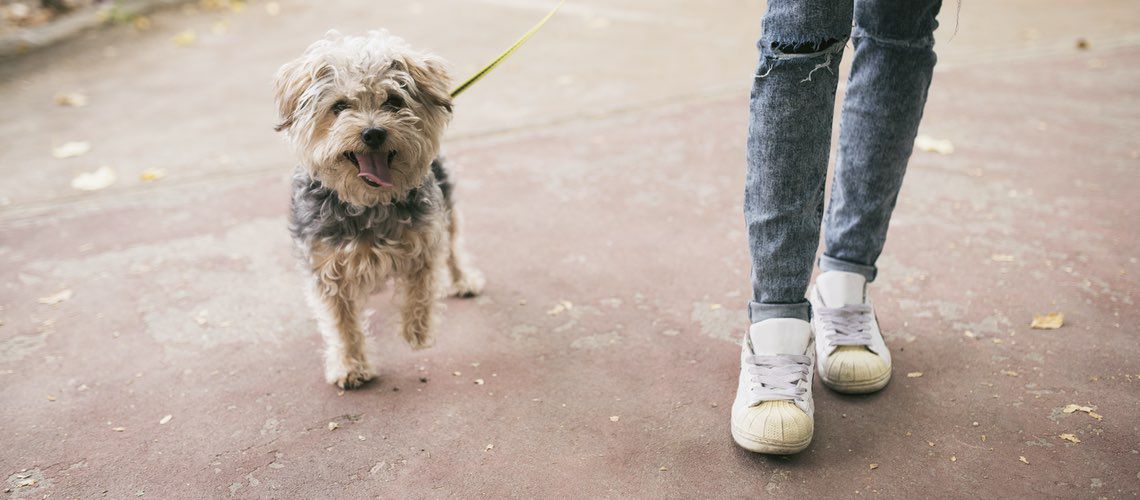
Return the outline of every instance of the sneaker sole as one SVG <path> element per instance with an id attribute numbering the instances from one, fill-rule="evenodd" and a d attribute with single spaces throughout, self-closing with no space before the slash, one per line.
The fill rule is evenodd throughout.
<path id="1" fill-rule="evenodd" d="M 828 380 L 823 374 L 823 370 L 819 370 L 820 380 L 828 388 L 837 392 L 848 394 L 865 394 L 879 391 L 885 387 L 889 382 L 891 378 L 891 371 L 889 370 L 877 379 L 852 383 L 839 383 Z"/>
<path id="2" fill-rule="evenodd" d="M 731 428 L 733 438 L 737 445 L 749 451 L 763 454 L 784 455 L 796 454 L 807 448 L 811 444 L 812 437 L 809 437 L 801 443 L 776 443 L 757 440 L 747 436 L 743 431 L 738 430 L 737 426 L 732 425 Z"/>

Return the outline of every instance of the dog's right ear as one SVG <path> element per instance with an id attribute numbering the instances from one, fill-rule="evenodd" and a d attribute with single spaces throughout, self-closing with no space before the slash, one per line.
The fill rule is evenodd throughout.
<path id="1" fill-rule="evenodd" d="M 276 132 L 290 128 L 297 119 L 299 110 L 304 105 L 303 101 L 314 98 L 312 88 L 319 80 L 327 78 L 331 75 L 332 69 L 326 61 L 305 56 L 285 64 L 278 70 L 275 81 L 275 100 L 279 113 L 280 121 L 275 127 Z"/>
<path id="2" fill-rule="evenodd" d="M 301 95 L 309 85 L 310 80 L 304 76 L 305 63 L 301 58 L 285 64 L 278 70 L 275 80 L 275 101 L 278 108 L 280 121 L 275 127 L 275 131 L 281 131 L 289 128 L 295 122 L 295 115 Z"/>

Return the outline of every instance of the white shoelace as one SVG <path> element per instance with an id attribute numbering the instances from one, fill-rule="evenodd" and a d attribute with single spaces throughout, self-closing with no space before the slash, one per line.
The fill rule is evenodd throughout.
<path id="1" fill-rule="evenodd" d="M 807 389 L 799 386 L 799 382 L 805 379 L 812 368 L 810 358 L 805 355 L 747 355 L 745 360 L 749 381 L 753 384 L 750 388 L 752 397 L 750 402 L 750 406 L 763 401 L 788 400 L 800 402 Z"/>
<path id="2" fill-rule="evenodd" d="M 819 318 L 824 330 L 824 336 L 829 344 L 837 346 L 869 346 L 871 341 L 871 329 L 874 322 L 874 313 L 871 305 L 863 304 L 853 304 L 837 308 L 818 308 L 812 312 Z"/>

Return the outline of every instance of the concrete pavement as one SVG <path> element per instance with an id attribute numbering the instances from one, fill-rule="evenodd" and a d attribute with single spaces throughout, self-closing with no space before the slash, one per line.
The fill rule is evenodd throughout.
<path id="1" fill-rule="evenodd" d="M 751 2 L 572 2 L 526 49 L 459 99 L 448 152 L 456 164 L 469 248 L 490 282 L 483 298 L 447 301 L 435 348 L 412 352 L 396 338 L 387 295 L 372 300 L 372 350 L 381 378 L 361 390 L 340 394 L 322 381 L 318 337 L 304 301 L 284 225 L 291 159 L 272 129 L 271 74 L 331 26 L 350 33 L 382 25 L 450 59 L 461 78 L 507 45 L 551 5 L 520 0 L 390 2 L 380 11 L 358 2 L 278 2 L 278 14 L 255 2 L 242 10 L 174 9 L 153 16 L 146 32 L 125 25 L 98 31 L 27 57 L 0 62 L 0 322 L 1 470 L 11 497 L 548 497 L 956 496 L 1134 498 L 1140 491 L 1137 311 L 1140 96 L 1140 9 L 1128 2 L 968 2 L 944 7 L 937 72 L 921 134 L 953 141 L 953 155 L 915 152 L 873 293 L 895 361 L 895 380 L 877 396 L 845 398 L 817 387 L 816 439 L 807 451 L 789 459 L 750 455 L 731 444 L 728 420 L 749 291 L 741 205 L 746 98 L 762 6 Z M 68 186 L 75 174 L 111 165 L 120 179 L 106 189 L 86 194 Z M 1032 316 L 1054 310 L 1067 316 L 1060 330 L 1030 330 Z M 88 141 L 92 151 L 75 158 L 53 159 L 51 149 L 67 141 Z M 85 108 L 57 107 L 52 97 L 75 90 L 90 96 Z M 157 167 L 167 176 L 147 183 L 139 174 Z M 182 47 L 170 39 L 190 29 L 195 41 Z"/>

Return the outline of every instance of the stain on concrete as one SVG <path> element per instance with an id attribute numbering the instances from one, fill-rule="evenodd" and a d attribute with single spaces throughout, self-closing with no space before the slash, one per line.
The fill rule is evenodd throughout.
<path id="1" fill-rule="evenodd" d="M 702 302 L 694 302 L 691 309 L 690 320 L 699 326 L 703 335 L 734 343 L 738 343 L 748 325 L 747 314 L 744 310 L 725 308 L 717 304 Z"/>
<path id="2" fill-rule="evenodd" d="M 571 348 L 578 349 L 600 349 L 621 343 L 622 337 L 617 331 L 612 331 L 607 333 L 591 335 L 575 339 L 571 344 Z"/>
<path id="3" fill-rule="evenodd" d="M 7 486 L 6 491 L 14 496 L 21 496 L 44 489 L 52 485 L 39 467 L 38 468 L 26 469 L 10 475 L 7 479 Z"/>
<path id="4" fill-rule="evenodd" d="M 11 362 L 18 361 L 44 347 L 46 343 L 46 335 L 42 334 L 36 335 L 20 335 L 4 340 L 0 340 L 0 362 Z"/>
<path id="5" fill-rule="evenodd" d="M 512 327 L 509 336 L 512 340 L 520 340 L 532 337 L 536 333 L 538 332 L 538 326 L 527 324 L 520 324 Z"/>
<path id="6" fill-rule="evenodd" d="M 609 307 L 613 309 L 620 308 L 623 302 L 620 298 L 606 298 L 600 300 L 599 303 L 603 306 Z"/>
<path id="7" fill-rule="evenodd" d="M 1051 448 L 1054 446 L 1047 438 L 1041 437 L 1037 437 L 1036 439 L 1025 441 L 1025 444 L 1029 446 L 1042 447 L 1047 448 Z"/>
<path id="8" fill-rule="evenodd" d="M 29 270 L 62 281 L 86 282 L 91 269 L 100 269 L 109 274 L 132 277 L 120 283 L 121 289 L 97 289 L 95 284 L 75 286 L 77 295 L 85 291 L 91 295 L 120 294 L 125 300 L 126 309 L 106 312 L 109 316 L 141 317 L 150 336 L 161 344 L 187 344 L 206 348 L 230 343 L 277 342 L 284 337 L 315 334 L 315 324 L 310 319 L 303 297 L 303 281 L 292 262 L 277 257 L 290 251 L 282 217 L 252 219 L 231 228 L 221 235 L 202 235 L 156 244 L 141 245 L 121 250 L 56 261 L 37 261 L 29 265 Z"/>
<path id="9" fill-rule="evenodd" d="M 1008 331 L 1012 324 L 1009 318 L 1001 313 L 996 313 L 976 321 L 956 321 L 952 323 L 952 327 L 958 331 L 964 331 L 968 330 L 980 334 L 998 334 Z"/>

